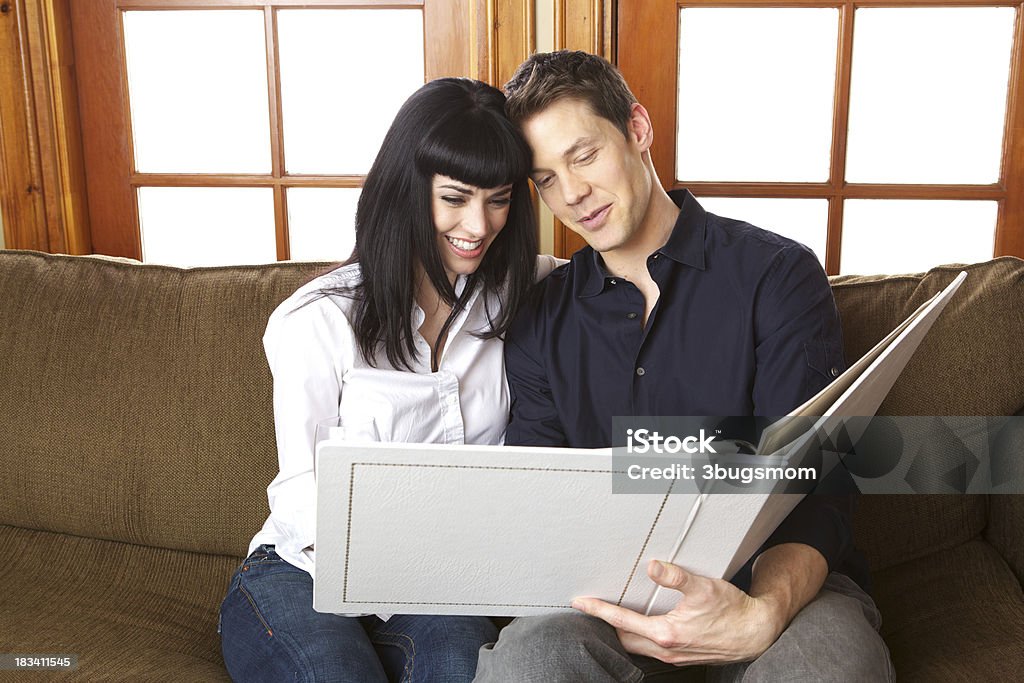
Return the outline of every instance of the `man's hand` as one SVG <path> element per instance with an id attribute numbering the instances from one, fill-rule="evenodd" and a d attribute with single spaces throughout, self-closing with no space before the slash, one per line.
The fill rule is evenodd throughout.
<path id="1" fill-rule="evenodd" d="M 648 567 L 648 575 L 661 586 L 678 591 L 682 594 L 676 606 L 668 613 L 658 616 L 646 616 L 595 598 L 579 598 L 573 601 L 573 607 L 605 621 L 616 628 L 620 641 L 628 652 L 648 656 L 675 665 L 721 664 L 755 659 L 774 643 L 789 622 L 785 610 L 768 596 L 759 598 L 751 597 L 725 580 L 708 578 L 689 573 L 676 565 L 652 560 Z"/>

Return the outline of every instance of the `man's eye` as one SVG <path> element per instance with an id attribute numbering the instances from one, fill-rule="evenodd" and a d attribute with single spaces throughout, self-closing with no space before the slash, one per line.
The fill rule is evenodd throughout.
<path id="1" fill-rule="evenodd" d="M 535 183 L 539 188 L 544 189 L 550 186 L 553 180 L 553 176 L 546 176 L 536 180 Z"/>
<path id="2" fill-rule="evenodd" d="M 584 164 L 588 163 L 594 159 L 596 155 L 597 151 L 591 151 L 586 154 L 581 156 L 577 158 L 576 163 L 579 164 Z"/>

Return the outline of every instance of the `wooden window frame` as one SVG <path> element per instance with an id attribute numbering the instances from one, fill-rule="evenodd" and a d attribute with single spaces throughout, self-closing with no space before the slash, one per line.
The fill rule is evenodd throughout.
<path id="1" fill-rule="evenodd" d="M 75 35 L 89 35 L 89 41 L 78 41 L 75 46 L 76 66 L 80 81 L 79 103 L 84 131 L 84 154 L 88 177 L 89 216 L 96 227 L 92 232 L 92 247 L 99 253 L 142 259 L 137 193 L 138 187 L 256 187 L 273 189 L 277 256 L 280 261 L 290 258 L 286 189 L 306 187 L 331 188 L 361 188 L 365 175 L 286 174 L 285 169 L 279 68 L 277 50 L 277 9 L 293 7 L 335 9 L 371 8 L 375 9 L 418 8 L 424 11 L 424 33 L 435 36 L 443 35 L 446 49 L 425 50 L 425 79 L 490 70 L 491 38 L 477 29 L 483 16 L 492 16 L 490 3 L 468 0 L 93 0 L 71 5 L 71 21 Z M 270 174 L 158 174 L 137 172 L 134 167 L 123 34 L 123 12 L 131 10 L 190 9 L 225 9 L 263 9 L 266 40 L 272 168 Z"/>
<path id="2" fill-rule="evenodd" d="M 650 113 L 657 136 L 651 152 L 655 168 L 666 189 L 685 188 L 700 196 L 827 199 L 829 204 L 825 271 L 832 275 L 839 273 L 844 199 L 915 199 L 992 200 L 998 205 L 994 256 L 1009 255 L 1024 257 L 1024 89 L 1021 85 L 1024 63 L 1024 5 L 1006 0 L 842 0 L 830 2 L 813 0 L 638 0 L 619 2 L 617 27 L 618 43 L 617 64 L 638 99 Z M 844 182 L 855 12 L 857 8 L 892 7 L 940 7 L 944 6 L 977 7 L 1001 6 L 1017 8 L 999 182 L 985 185 L 959 184 L 880 184 Z M 675 180 L 677 68 L 651 68 L 651 65 L 676 65 L 678 61 L 678 10 L 689 7 L 785 7 L 836 8 L 840 11 L 837 72 L 833 113 L 832 153 L 829 180 L 823 183 L 719 182 L 679 182 Z"/>

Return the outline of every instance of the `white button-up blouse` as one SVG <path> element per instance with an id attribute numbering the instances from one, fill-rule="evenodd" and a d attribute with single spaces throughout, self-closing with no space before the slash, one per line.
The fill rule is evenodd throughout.
<path id="1" fill-rule="evenodd" d="M 249 553 L 261 544 L 273 544 L 282 560 L 313 574 L 316 496 L 313 469 L 314 428 L 319 421 L 337 416 L 358 423 L 372 416 L 381 440 L 395 442 L 501 444 L 508 418 L 509 394 L 504 372 L 502 340 L 481 339 L 471 334 L 488 328 L 484 294 L 478 288 L 450 328 L 437 372 L 430 372 L 430 347 L 418 333 L 412 372 L 394 369 L 382 352 L 374 368 L 361 357 L 348 317 L 353 301 L 340 295 L 312 298 L 318 290 L 353 284 L 361 277 L 357 263 L 340 268 L 310 281 L 287 299 L 271 314 L 263 341 L 273 378 L 273 404 L 280 471 L 267 488 L 271 514 L 250 543 Z M 539 256 L 537 278 L 544 277 L 561 262 L 548 256 Z M 413 311 L 413 329 L 418 331 L 425 314 L 417 305 Z M 492 292 L 486 307 L 493 312 L 498 309 L 498 299 Z M 466 280 L 460 276 L 455 288 L 459 293 Z"/>

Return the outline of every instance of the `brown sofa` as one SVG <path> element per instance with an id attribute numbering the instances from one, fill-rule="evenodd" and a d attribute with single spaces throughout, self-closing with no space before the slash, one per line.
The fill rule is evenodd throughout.
<path id="1" fill-rule="evenodd" d="M 218 606 L 230 576 L 267 514 L 265 487 L 276 472 L 269 373 L 259 343 L 269 312 L 297 286 L 324 268 L 322 264 L 291 264 L 187 270 L 8 250 L 0 253 L 0 544 L 0 653 L 75 654 L 80 658 L 75 672 L 40 674 L 39 680 L 226 681 L 216 629 Z M 863 496 L 856 522 L 856 538 L 872 562 L 875 596 L 884 616 L 883 630 L 901 680 L 1019 679 L 1024 668 L 1024 496 L 870 496 Z M 1008 415 L 1024 407 L 1024 261 L 1005 258 L 966 267 L 971 277 L 931 333 L 881 410 L 888 414 Z M 929 295 L 949 281 L 958 269 L 944 266 L 922 276 L 840 277 L 832 280 L 845 327 L 847 356 L 856 358 Z M 26 677 L 0 670 L 0 679 Z"/>

